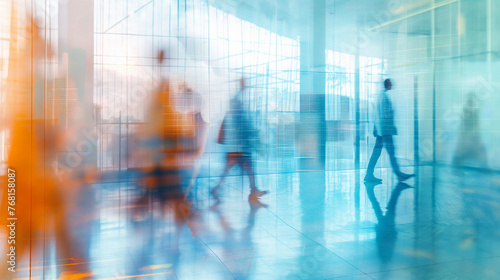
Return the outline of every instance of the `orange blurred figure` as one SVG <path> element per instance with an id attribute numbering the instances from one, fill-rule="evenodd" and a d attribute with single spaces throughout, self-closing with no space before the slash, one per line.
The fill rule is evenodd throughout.
<path id="1" fill-rule="evenodd" d="M 176 238 L 176 244 L 182 227 L 186 222 L 194 234 L 196 230 L 191 226 L 190 219 L 193 215 L 191 204 L 187 198 L 190 186 L 193 182 L 198 170 L 196 164 L 203 153 L 206 139 L 208 125 L 203 121 L 200 112 L 192 105 L 198 100 L 198 96 L 185 84 L 177 84 L 166 79 L 162 79 L 157 89 L 153 94 L 146 124 L 144 128 L 138 132 L 137 138 L 143 143 L 134 154 L 142 159 L 142 163 L 139 169 L 144 175 L 140 182 L 147 192 L 136 200 L 134 217 L 137 218 L 143 214 L 144 208 L 148 206 L 150 198 L 158 200 L 162 207 L 170 208 L 173 213 L 176 226 L 178 230 Z M 161 64 L 165 58 L 163 51 L 158 58 Z"/>
<path id="2" fill-rule="evenodd" d="M 78 254 L 74 252 L 66 220 L 65 199 L 60 190 L 53 165 L 57 160 L 57 152 L 63 141 L 58 119 L 45 119 L 44 116 L 49 112 L 44 112 L 41 104 L 35 102 L 37 96 L 45 96 L 45 91 L 41 91 L 39 85 L 51 84 L 44 79 L 37 66 L 52 55 L 50 48 L 40 36 L 38 26 L 34 20 L 29 20 L 25 27 L 13 5 L 12 12 L 9 61 L 7 83 L 7 96 L 4 105 L 4 127 L 7 131 L 8 155 L 7 164 L 8 172 L 15 175 L 7 178 L 15 178 L 15 187 L 9 188 L 8 192 L 15 195 L 7 195 L 7 180 L 2 181 L 2 202 L 0 208 L 1 229 L 8 237 L 13 235 L 4 224 L 15 222 L 15 243 L 10 244 L 15 247 L 15 272 L 27 266 L 23 261 L 29 255 L 29 269 L 34 266 L 42 267 L 44 259 L 42 247 L 47 237 L 54 236 L 59 259 L 78 258 Z M 0 274 L 2 279 L 8 279 L 15 276 L 6 269 L 13 265 L 3 261 Z M 44 272 L 31 270 L 28 275 L 34 277 Z"/>

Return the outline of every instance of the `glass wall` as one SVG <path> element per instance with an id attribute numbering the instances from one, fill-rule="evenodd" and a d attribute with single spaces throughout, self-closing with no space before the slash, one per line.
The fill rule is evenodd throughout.
<path id="1" fill-rule="evenodd" d="M 348 144 L 354 141 L 356 52 L 359 54 L 361 139 L 370 150 L 370 103 L 372 95 L 380 90 L 382 78 L 393 77 L 395 84 L 393 102 L 397 109 L 397 125 L 400 131 L 397 141 L 398 157 L 413 161 L 415 147 L 424 162 L 437 162 L 499 169 L 500 165 L 495 156 L 500 151 L 495 145 L 499 136 L 495 127 L 498 84 L 493 76 L 497 66 L 498 35 L 495 31 L 500 24 L 494 15 L 500 8 L 495 1 L 403 1 L 390 6 L 388 2 L 376 9 L 371 4 L 364 7 L 328 3 L 325 30 L 325 112 L 331 143 L 341 140 Z M 92 105 L 100 126 L 99 149 L 100 166 L 113 169 L 128 164 L 116 158 L 120 153 L 111 148 L 117 140 L 124 152 L 127 148 L 126 137 L 119 141 L 118 132 L 127 135 L 143 122 L 147 106 L 146 101 L 161 76 L 174 75 L 190 81 L 204 98 L 204 118 L 217 127 L 227 109 L 229 98 L 238 90 L 238 78 L 247 78 L 249 107 L 255 114 L 255 121 L 266 127 L 269 147 L 293 147 L 293 134 L 284 133 L 291 130 L 300 110 L 300 42 L 303 35 L 287 16 L 308 19 L 307 23 L 313 23 L 306 8 L 294 3 L 276 5 L 275 15 L 264 12 L 264 6 L 244 13 L 237 8 L 222 9 L 228 3 L 201 1 L 94 0 L 93 5 L 93 69 L 89 73 L 93 76 Z M 45 1 L 1 1 L 0 55 L 2 60 L 0 86 L 5 87 L 8 70 L 12 15 L 34 14 L 43 38 L 58 59 L 47 59 L 45 72 L 48 77 L 62 79 L 66 48 L 61 49 L 63 37 L 60 8 L 68 6 L 66 1 L 49 0 Z M 477 137 L 483 159 L 463 161 L 459 152 L 466 131 L 472 129 Z M 159 66 L 156 59 L 160 49 L 167 50 L 168 63 Z M 344 138 L 335 137 L 335 131 L 347 131 Z M 261 21 L 253 13 L 269 17 L 270 21 Z M 2 143 L 1 157 L 4 161 L 6 143 Z M 466 118 L 472 118 L 468 127 L 464 124 Z M 285 138 L 289 140 L 286 144 L 278 142 Z M 5 90 L 0 94 L 4 102 Z M 12 13 L 14 5 L 19 12 Z M 62 66 L 57 71 L 53 65 Z"/>
<path id="2" fill-rule="evenodd" d="M 228 101 L 237 91 L 239 78 L 244 77 L 248 88 L 245 98 L 249 99 L 248 108 L 255 113 L 255 121 L 267 128 L 271 125 L 263 122 L 270 122 L 275 124 L 277 120 L 293 123 L 295 117 L 277 117 L 280 115 L 297 112 L 299 108 L 299 41 L 275 33 L 215 8 L 203 1 L 190 1 L 186 3 L 171 1 L 127 1 L 127 6 L 107 1 L 95 1 L 95 99 L 101 115 L 102 137 L 100 153 L 102 167 L 116 168 L 119 153 L 111 152 L 117 133 L 125 134 L 144 121 L 145 100 L 152 93 L 159 76 L 184 79 L 203 95 L 204 105 L 203 115 L 206 121 L 218 124 L 227 109 Z M 156 55 L 162 49 L 166 51 L 168 62 L 160 67 L 156 62 Z M 125 141 L 121 148 L 126 149 Z"/>

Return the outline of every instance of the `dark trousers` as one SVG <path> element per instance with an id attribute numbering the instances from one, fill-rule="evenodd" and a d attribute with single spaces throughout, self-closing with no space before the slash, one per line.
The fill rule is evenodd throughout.
<path id="1" fill-rule="evenodd" d="M 375 146 L 372 153 L 367 170 L 367 174 L 374 174 L 374 169 L 379 158 L 381 154 L 384 145 L 389 155 L 390 160 L 393 170 L 396 175 L 400 175 L 400 171 L 399 166 L 395 157 L 395 149 L 393 141 L 392 135 L 387 135 L 383 136 L 377 136 Z"/>

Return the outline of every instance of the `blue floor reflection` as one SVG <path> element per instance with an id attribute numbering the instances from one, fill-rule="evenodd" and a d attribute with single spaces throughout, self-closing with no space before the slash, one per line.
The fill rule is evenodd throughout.
<path id="1" fill-rule="evenodd" d="M 95 274 L 93 279 L 500 279 L 500 229 L 499 218 L 500 182 L 494 174 L 448 167 L 423 166 L 416 170 L 417 178 L 398 184 L 388 167 L 376 170 L 384 182 L 377 185 L 360 183 L 361 171 L 297 172 L 269 173 L 257 176 L 257 182 L 271 192 L 261 199 L 262 205 L 250 205 L 247 200 L 248 192 L 248 180 L 236 171 L 228 177 L 221 195 L 221 204 L 214 209 L 208 186 L 216 184 L 218 177 L 200 177 L 192 195 L 198 214 L 194 235 L 190 227 L 184 225 L 177 241 L 174 219 L 171 213 L 158 211 L 137 219 L 131 219 L 131 206 L 139 194 L 133 183 L 125 181 L 97 184 L 87 188 L 83 200 L 96 196 L 98 202 L 92 206 L 98 213 L 97 218 L 75 228 L 75 235 L 83 247 L 88 247 L 88 264 Z M 32 274 L 50 279 L 57 269 L 66 270 L 73 265 L 71 260 L 56 262 L 49 259 L 44 266 L 32 266 Z"/>

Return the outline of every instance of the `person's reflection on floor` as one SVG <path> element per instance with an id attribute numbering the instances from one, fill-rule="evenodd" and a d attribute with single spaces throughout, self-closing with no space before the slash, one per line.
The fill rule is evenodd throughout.
<path id="1" fill-rule="evenodd" d="M 381 183 L 365 182 L 365 185 L 368 197 L 371 203 L 378 221 L 376 228 L 376 237 L 377 249 L 380 260 L 384 263 L 391 261 L 394 251 L 395 243 L 397 239 L 397 231 L 395 227 L 396 204 L 402 191 L 412 187 L 405 183 L 398 183 L 392 193 L 386 209 L 387 209 L 385 216 L 376 197 L 374 191 L 375 186 Z"/>
<path id="2" fill-rule="evenodd" d="M 136 236 L 136 248 L 130 252 L 133 258 L 133 265 L 126 268 L 125 275 L 135 275 L 139 277 L 136 279 L 149 279 L 148 276 L 154 274 L 159 277 L 154 279 L 172 279 L 171 277 L 179 267 L 180 257 L 180 251 L 175 247 L 171 246 L 168 232 L 160 232 L 153 230 L 156 226 L 148 222 L 145 222 L 136 227 L 134 233 Z M 165 223 L 158 227 L 164 228 Z"/>
<path id="3" fill-rule="evenodd" d="M 251 279 L 250 275 L 254 270 L 255 265 L 254 258 L 254 246 L 251 234 L 255 225 L 256 214 L 259 209 L 267 207 L 258 201 L 250 204 L 250 210 L 247 221 L 247 226 L 241 230 L 240 237 L 236 239 L 234 231 L 221 211 L 219 207 L 213 207 L 212 209 L 216 214 L 219 220 L 219 223 L 223 229 L 225 234 L 223 245 L 224 252 L 223 257 L 224 263 L 232 273 L 234 279 Z"/>

